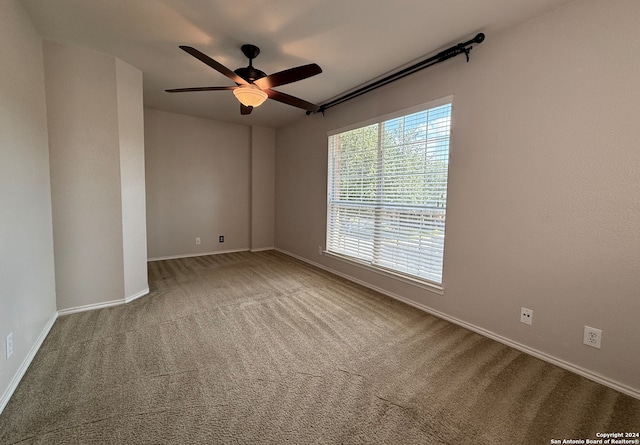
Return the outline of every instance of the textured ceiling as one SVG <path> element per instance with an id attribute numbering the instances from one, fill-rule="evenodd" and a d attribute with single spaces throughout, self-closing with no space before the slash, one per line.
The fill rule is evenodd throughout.
<path id="1" fill-rule="evenodd" d="M 221 86 L 234 85 L 229 79 L 179 49 L 178 45 L 193 46 L 231 69 L 246 66 L 248 62 L 239 49 L 243 43 L 253 43 L 262 49 L 253 66 L 269 74 L 303 64 L 318 63 L 324 71 L 320 75 L 274 89 L 314 103 L 321 103 L 398 67 L 456 43 L 470 39 L 479 31 L 488 35 L 484 46 L 490 42 L 491 34 L 566 4 L 571 0 L 317 0 L 237 0 L 232 2 L 215 0 L 22 0 L 23 4 L 43 38 L 68 45 L 84 47 L 115 56 L 143 71 L 145 105 L 152 108 L 236 123 L 279 127 L 304 116 L 303 110 L 269 100 L 248 116 L 240 116 L 238 103 L 230 91 L 169 94 L 164 89 L 197 86 Z"/>

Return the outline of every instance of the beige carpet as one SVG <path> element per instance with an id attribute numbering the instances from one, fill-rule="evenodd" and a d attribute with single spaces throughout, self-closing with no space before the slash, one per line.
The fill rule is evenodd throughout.
<path id="1" fill-rule="evenodd" d="M 381 295 L 274 252 L 230 254 L 150 263 L 151 294 L 127 305 L 60 317 L 0 418 L 0 444 L 398 444 L 550 444 L 552 439 L 594 439 L 598 432 L 640 432 L 640 401 L 619 393 Z"/>

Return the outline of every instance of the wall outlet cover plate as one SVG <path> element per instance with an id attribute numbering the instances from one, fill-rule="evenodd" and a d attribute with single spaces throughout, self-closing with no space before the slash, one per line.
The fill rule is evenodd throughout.
<path id="1" fill-rule="evenodd" d="M 602 334 L 602 330 L 596 328 L 590 327 L 585 325 L 584 327 L 583 344 L 599 349 L 601 349 Z"/>
<path id="2" fill-rule="evenodd" d="M 521 322 L 532 326 L 533 310 L 527 308 L 521 307 L 521 310 L 520 315 L 521 313 L 520 320 Z"/>

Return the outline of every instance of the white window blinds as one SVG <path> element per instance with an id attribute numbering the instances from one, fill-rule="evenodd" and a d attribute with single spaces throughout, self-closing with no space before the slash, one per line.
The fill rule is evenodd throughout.
<path id="1" fill-rule="evenodd" d="M 451 107 L 449 103 L 329 136 L 327 231 L 327 251 L 378 268 L 385 269 L 440 285 L 442 281 L 442 270 L 444 246 Z"/>

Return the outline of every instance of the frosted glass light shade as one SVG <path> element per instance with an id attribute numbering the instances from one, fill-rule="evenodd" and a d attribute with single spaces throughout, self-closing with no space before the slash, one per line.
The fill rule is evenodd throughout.
<path id="1" fill-rule="evenodd" d="M 243 105 L 247 106 L 256 107 L 262 104 L 268 97 L 266 93 L 256 86 L 252 84 L 246 85 L 241 85 L 234 89 L 233 93 L 236 97 Z"/>

